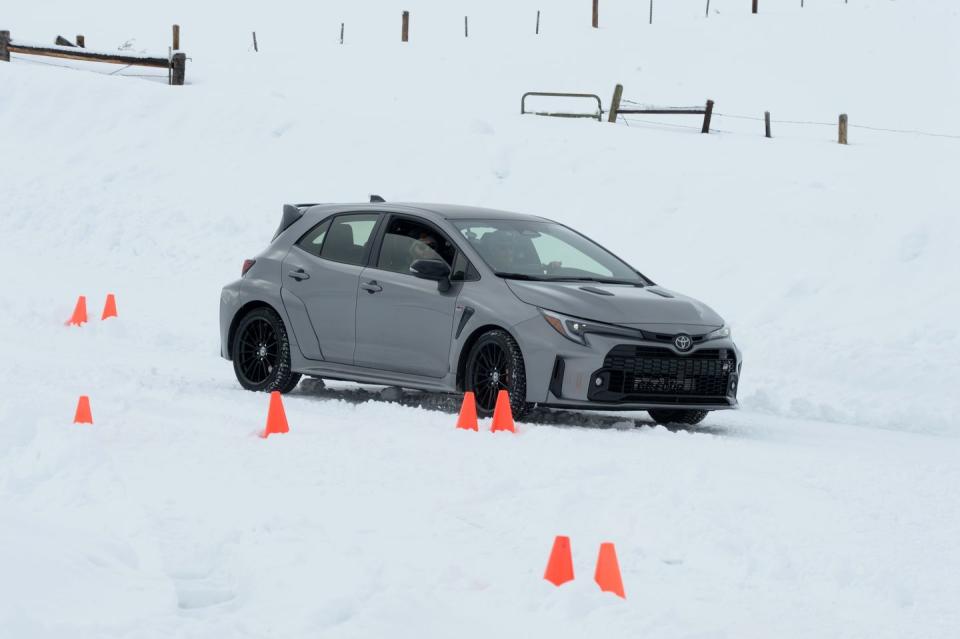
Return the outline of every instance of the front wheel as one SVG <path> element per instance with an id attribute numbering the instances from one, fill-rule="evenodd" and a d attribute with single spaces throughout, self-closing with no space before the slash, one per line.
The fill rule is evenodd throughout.
<path id="1" fill-rule="evenodd" d="M 465 380 L 465 390 L 474 392 L 478 413 L 482 417 L 490 416 L 494 410 L 499 390 L 506 390 L 509 394 L 512 413 L 515 418 L 523 417 L 529 407 L 526 401 L 526 380 L 524 363 L 519 346 L 509 333 L 503 330 L 496 329 L 483 334 L 472 347 L 466 363 Z"/>
<path id="2" fill-rule="evenodd" d="M 247 390 L 268 392 L 275 391 L 286 393 L 294 389 L 300 380 L 301 374 L 291 371 L 290 345 L 287 333 L 282 320 L 272 308 L 260 307 L 249 312 L 241 320 L 236 330 L 232 348 L 232 357 L 236 376 L 241 385 Z"/>
<path id="3" fill-rule="evenodd" d="M 704 410 L 686 409 L 656 409 L 647 411 L 651 418 L 658 424 L 676 424 L 695 425 L 700 423 L 707 415 L 709 411 Z"/>

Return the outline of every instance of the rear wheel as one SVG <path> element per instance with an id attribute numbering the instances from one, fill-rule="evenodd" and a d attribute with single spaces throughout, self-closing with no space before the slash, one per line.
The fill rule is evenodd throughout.
<path id="1" fill-rule="evenodd" d="M 701 422 L 707 415 L 709 411 L 704 410 L 686 409 L 656 409 L 647 411 L 653 420 L 659 424 L 678 424 L 695 425 Z"/>
<path id="2" fill-rule="evenodd" d="M 509 394 L 512 413 L 515 418 L 522 417 L 529 408 L 526 402 L 526 380 L 524 364 L 520 348 L 507 331 L 496 329 L 483 334 L 472 347 L 466 363 L 465 378 L 465 390 L 474 391 L 478 414 L 485 417 L 493 414 L 499 390 L 506 390 Z"/>
<path id="3" fill-rule="evenodd" d="M 273 309 L 262 307 L 251 311 L 244 316 L 236 330 L 231 352 L 236 376 L 241 385 L 247 390 L 256 391 L 288 393 L 296 387 L 302 375 L 291 370 L 289 338 L 281 318 Z"/>

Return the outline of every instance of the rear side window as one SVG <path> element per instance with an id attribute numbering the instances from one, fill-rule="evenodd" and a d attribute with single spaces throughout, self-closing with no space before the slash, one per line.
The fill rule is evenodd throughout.
<path id="1" fill-rule="evenodd" d="M 330 220 L 328 219 L 314 227 L 297 242 L 297 246 L 309 253 L 315 256 L 319 257 L 321 252 L 321 248 L 328 229 L 330 226 Z"/>
<path id="2" fill-rule="evenodd" d="M 377 214 L 356 214 L 354 215 L 344 215 L 336 217 L 326 232 L 319 255 L 321 258 L 343 263 L 357 265 L 362 265 L 378 218 Z"/>

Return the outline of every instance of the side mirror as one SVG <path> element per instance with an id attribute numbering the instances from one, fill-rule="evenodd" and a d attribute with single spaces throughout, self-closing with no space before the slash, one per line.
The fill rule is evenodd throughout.
<path id="1" fill-rule="evenodd" d="M 450 287 L 449 277 L 451 272 L 450 268 L 443 260 L 437 259 L 417 259 L 410 265 L 410 272 L 415 276 L 422 279 L 427 279 L 437 281 L 439 290 L 444 291 L 448 290 Z"/>

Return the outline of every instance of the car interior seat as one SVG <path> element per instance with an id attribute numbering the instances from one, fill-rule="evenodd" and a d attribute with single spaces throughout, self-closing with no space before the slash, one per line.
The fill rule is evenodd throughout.
<path id="1" fill-rule="evenodd" d="M 354 244 L 354 240 L 353 229 L 347 224 L 335 224 L 331 226 L 329 233 L 324 242 L 324 250 L 322 256 L 335 261 L 348 262 L 358 262 L 362 256 L 363 247 Z"/>

